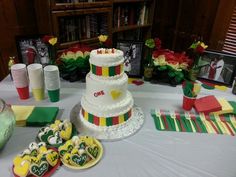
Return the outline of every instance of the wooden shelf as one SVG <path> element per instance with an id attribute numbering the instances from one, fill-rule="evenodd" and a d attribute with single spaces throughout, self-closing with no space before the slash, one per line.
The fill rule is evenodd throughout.
<path id="1" fill-rule="evenodd" d="M 109 1 L 104 1 L 100 2 L 91 2 L 87 3 L 89 2 L 77 3 L 58 3 L 52 4 L 52 10 L 63 10 L 78 9 L 90 8 L 97 7 L 105 7 L 110 6 L 113 4 Z"/>
<path id="2" fill-rule="evenodd" d="M 144 2 L 149 2 L 152 0 L 115 0 L 112 2 L 116 4 L 117 3 L 131 3 Z"/>
<path id="3" fill-rule="evenodd" d="M 61 42 L 58 48 L 60 49 L 64 49 L 72 46 L 78 43 L 89 44 L 98 44 L 99 42 L 97 37 L 93 37 L 95 38 L 83 39 L 76 41 L 74 41 L 62 43 Z"/>
<path id="4" fill-rule="evenodd" d="M 74 0 L 67 1 L 49 0 L 35 0 L 35 4 L 37 23 L 39 34 L 51 34 L 59 38 L 59 42 L 58 49 L 61 50 L 72 46 L 78 43 L 88 44 L 90 46 L 96 46 L 98 43 L 97 35 L 104 34 L 109 36 L 114 44 L 122 38 L 126 39 L 126 35 L 132 35 L 130 36 L 134 40 L 144 40 L 150 37 L 151 33 L 154 10 L 156 0 L 108 0 L 93 2 L 78 2 Z M 129 25 L 127 24 L 144 24 L 146 25 Z M 90 29 L 90 32 L 89 32 L 85 29 Z"/>
<path id="5" fill-rule="evenodd" d="M 103 8 L 97 8 L 87 9 L 86 11 L 82 9 L 70 10 L 65 10 L 67 11 L 62 10 L 58 11 L 52 11 L 52 15 L 54 15 L 58 17 L 61 16 L 68 16 L 79 15 L 90 14 L 101 13 L 99 14 L 104 13 L 111 12 L 111 8 L 105 7 Z"/>
<path id="6" fill-rule="evenodd" d="M 124 26 L 113 28 L 112 32 L 113 30 L 113 33 L 115 33 L 124 31 L 137 29 L 140 28 L 146 28 L 152 26 L 149 24 L 145 24 L 147 25 L 136 25 Z"/>

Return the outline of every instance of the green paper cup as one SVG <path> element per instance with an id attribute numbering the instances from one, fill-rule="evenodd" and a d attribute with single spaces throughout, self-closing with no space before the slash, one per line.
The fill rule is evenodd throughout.
<path id="1" fill-rule="evenodd" d="M 48 90 L 48 95 L 51 102 L 58 102 L 60 99 L 60 89 L 55 89 L 57 90 Z"/>

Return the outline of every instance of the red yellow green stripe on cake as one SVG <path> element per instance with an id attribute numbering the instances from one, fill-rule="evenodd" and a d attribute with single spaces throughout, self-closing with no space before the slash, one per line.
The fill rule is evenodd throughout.
<path id="1" fill-rule="evenodd" d="M 12 105 L 11 107 L 15 115 L 16 123 L 17 126 L 43 126 L 47 124 L 52 123 L 55 121 L 59 108 L 57 107 L 44 107 L 30 106 L 16 105 Z"/>
<path id="2" fill-rule="evenodd" d="M 123 64 L 118 65 L 114 66 L 98 66 L 91 64 L 91 69 L 92 73 L 99 76 L 103 76 L 106 77 L 120 75 L 123 71 Z"/>
<path id="3" fill-rule="evenodd" d="M 130 118 L 132 113 L 131 109 L 127 112 L 124 114 L 118 116 L 108 117 L 99 117 L 94 115 L 90 113 L 89 113 L 83 109 L 82 110 L 82 114 L 85 120 L 87 120 L 89 122 L 98 126 L 111 126 L 115 125 L 120 124 L 126 121 Z"/>

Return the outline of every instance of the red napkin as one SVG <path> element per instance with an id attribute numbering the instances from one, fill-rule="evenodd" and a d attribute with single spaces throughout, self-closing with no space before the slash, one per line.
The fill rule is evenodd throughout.
<path id="1" fill-rule="evenodd" d="M 203 97 L 195 100 L 194 107 L 195 108 L 197 112 L 202 112 L 206 114 L 211 113 L 209 112 L 214 112 L 219 111 L 223 108 L 222 107 L 218 101 L 215 97 L 216 96 L 211 95 L 209 96 Z"/>

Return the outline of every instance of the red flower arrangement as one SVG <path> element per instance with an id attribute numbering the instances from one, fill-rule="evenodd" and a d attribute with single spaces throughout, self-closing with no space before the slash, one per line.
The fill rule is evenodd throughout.
<path id="1" fill-rule="evenodd" d="M 199 41 L 197 42 L 193 42 L 190 47 L 189 46 L 188 53 L 189 57 L 193 60 L 191 67 L 189 70 L 187 78 L 188 80 L 195 81 L 197 78 L 197 76 L 202 66 L 200 64 L 199 66 L 199 61 L 202 55 L 205 51 L 205 50 L 208 46 L 204 44 L 204 42 Z"/>
<path id="2" fill-rule="evenodd" d="M 75 81 L 81 79 L 89 70 L 89 61 L 90 51 L 93 49 L 89 47 L 81 44 L 78 44 L 68 49 L 63 51 L 64 52 L 60 54 L 58 59 L 56 61 L 56 65 L 58 65 L 60 72 L 61 76 L 66 80 Z"/>
<path id="3" fill-rule="evenodd" d="M 177 84 L 178 83 L 181 83 L 184 78 L 184 73 L 189 70 L 190 65 L 191 67 L 192 61 L 188 56 L 187 56 L 185 52 L 179 53 L 177 53 L 168 49 L 162 49 L 161 46 L 161 41 L 158 39 L 154 40 L 156 41 L 155 44 L 159 46 L 155 48 L 157 49 L 152 53 L 153 62 L 155 67 L 160 71 L 167 71 L 168 75 L 170 78 L 175 80 Z"/>
<path id="4" fill-rule="evenodd" d="M 47 35 L 43 36 L 42 40 L 48 47 L 48 53 L 50 61 L 48 62 L 51 64 L 55 64 L 56 56 L 56 48 L 55 44 L 57 43 L 57 37 L 55 37 L 51 35 Z"/>

